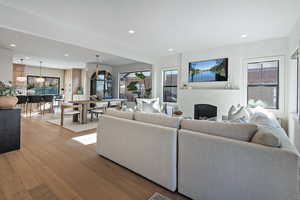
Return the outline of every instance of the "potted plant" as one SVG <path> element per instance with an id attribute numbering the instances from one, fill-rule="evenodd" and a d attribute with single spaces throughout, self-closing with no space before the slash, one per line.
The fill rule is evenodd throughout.
<path id="1" fill-rule="evenodd" d="M 11 108 L 15 107 L 18 101 L 18 98 L 16 96 L 16 92 L 15 87 L 10 83 L 12 82 L 6 82 L 0 81 L 0 109 L 3 108 Z"/>

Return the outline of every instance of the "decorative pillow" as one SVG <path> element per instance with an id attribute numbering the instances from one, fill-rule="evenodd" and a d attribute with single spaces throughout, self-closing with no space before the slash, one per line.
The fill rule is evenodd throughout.
<path id="1" fill-rule="evenodd" d="M 249 142 L 257 130 L 257 126 L 253 124 L 227 123 L 219 122 L 215 122 L 204 120 L 182 120 L 181 123 L 181 128 L 202 133 L 210 134 L 211 135 L 224 137 L 243 141 Z"/>
<path id="2" fill-rule="evenodd" d="M 259 128 L 255 135 L 254 136 L 251 141 L 253 143 L 259 144 L 267 146 L 276 147 L 281 147 L 281 142 L 280 140 L 273 132 L 263 128 Z"/>
<path id="3" fill-rule="evenodd" d="M 263 108 L 259 107 L 256 108 L 252 110 L 253 113 L 251 117 L 250 118 L 249 122 L 252 123 L 266 127 L 282 128 L 281 127 L 281 126 L 277 120 L 274 114 L 270 112 Z"/>
<path id="4" fill-rule="evenodd" d="M 238 122 L 245 122 L 245 121 L 247 122 L 249 118 L 249 114 L 247 110 L 242 106 L 241 105 L 235 106 L 233 104 L 229 110 L 228 115 L 228 119 L 229 121 Z"/>
<path id="5" fill-rule="evenodd" d="M 116 117 L 127 119 L 133 120 L 134 116 L 134 113 L 133 112 L 125 111 L 118 110 L 114 109 L 107 109 L 107 110 L 106 114 L 109 115 Z"/>
<path id="6" fill-rule="evenodd" d="M 157 113 L 161 112 L 160 104 L 159 99 L 160 98 L 146 99 L 137 98 L 136 101 L 137 99 L 137 109 L 142 112 L 153 113 Z"/>

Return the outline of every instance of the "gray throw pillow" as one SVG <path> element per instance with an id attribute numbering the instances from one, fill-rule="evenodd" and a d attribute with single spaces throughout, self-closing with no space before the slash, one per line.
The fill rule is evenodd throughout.
<path id="1" fill-rule="evenodd" d="M 256 133 L 250 142 L 263 145 L 273 147 L 281 147 L 281 142 L 279 138 L 270 131 L 269 131 L 266 129 L 262 129 L 260 128 Z"/>

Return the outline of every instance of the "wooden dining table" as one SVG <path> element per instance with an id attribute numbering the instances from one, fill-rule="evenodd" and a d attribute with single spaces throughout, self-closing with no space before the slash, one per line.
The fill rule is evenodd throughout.
<path id="1" fill-rule="evenodd" d="M 74 101 L 69 101 L 69 103 L 71 103 L 75 105 L 81 105 L 81 123 L 85 124 L 86 123 L 88 122 L 87 118 L 88 114 L 88 108 L 91 103 L 96 103 L 96 101 L 90 100 L 72 100 Z M 73 121 L 78 121 L 78 119 L 74 119 L 74 117 L 77 117 L 75 116 L 73 117 Z"/>

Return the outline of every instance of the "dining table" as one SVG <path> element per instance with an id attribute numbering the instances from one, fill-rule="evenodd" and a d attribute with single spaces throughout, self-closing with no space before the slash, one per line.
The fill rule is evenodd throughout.
<path id="1" fill-rule="evenodd" d="M 91 103 L 96 103 L 96 101 L 90 100 L 73 100 L 68 102 L 71 103 L 75 105 L 80 105 L 81 107 L 81 123 L 86 124 L 88 121 L 87 117 L 88 115 L 88 108 Z M 73 121 L 78 121 L 78 117 L 77 119 L 75 115 L 73 117 Z"/>

